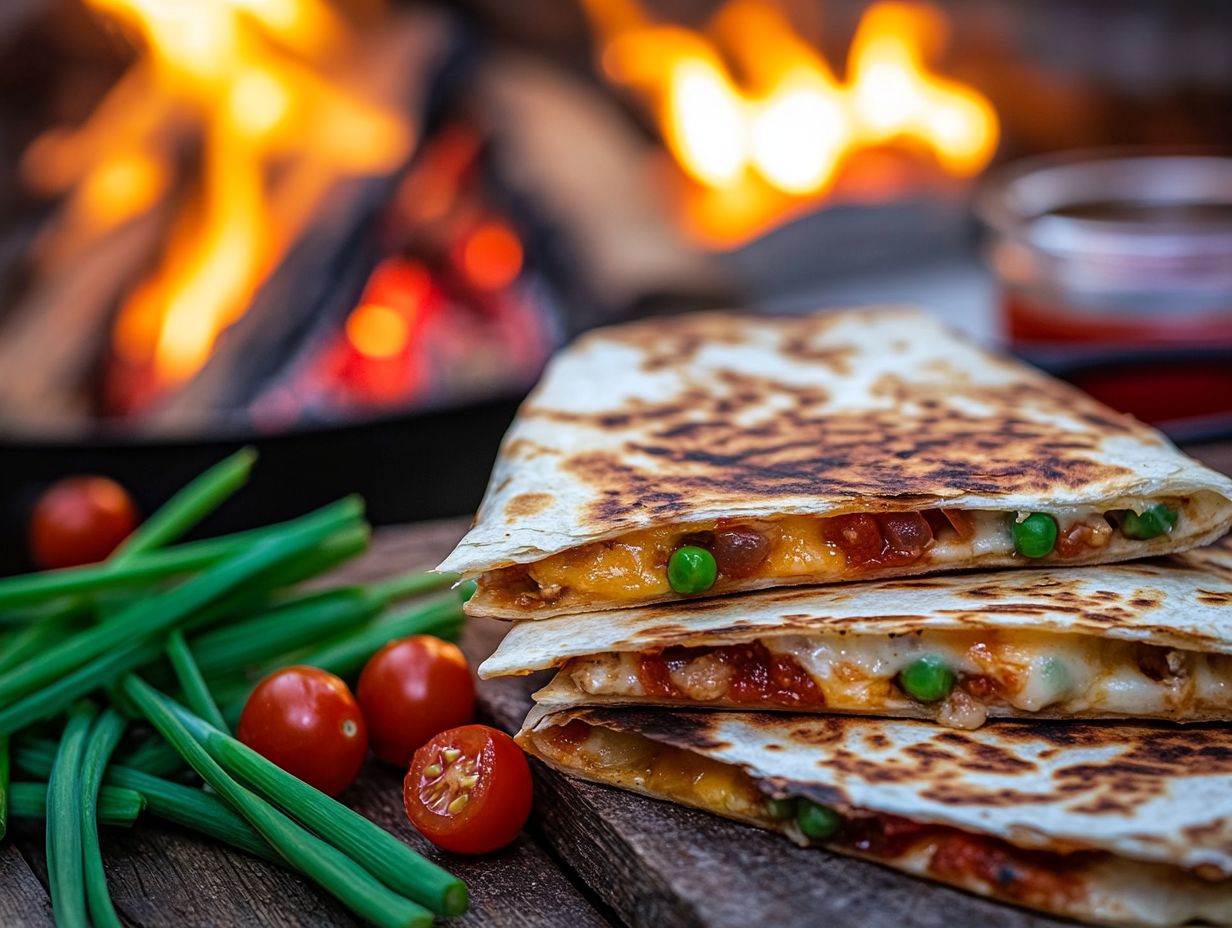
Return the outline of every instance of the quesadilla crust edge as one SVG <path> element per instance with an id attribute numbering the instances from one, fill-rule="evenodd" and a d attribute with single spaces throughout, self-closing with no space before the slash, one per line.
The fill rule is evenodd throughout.
<path id="1" fill-rule="evenodd" d="M 472 575 L 501 566 L 532 562 L 569 548 L 651 526 L 708 520 L 948 506 L 973 509 L 1044 510 L 1209 491 L 1232 500 L 1232 481 L 1181 454 L 1157 432 L 1030 368 L 976 349 L 920 311 L 886 308 L 780 319 L 715 313 L 646 322 L 590 332 L 554 360 L 507 435 L 473 528 L 440 568 Z M 1221 533 L 1232 520 L 1232 501 L 1213 526 L 1153 549 L 1172 550 Z"/>

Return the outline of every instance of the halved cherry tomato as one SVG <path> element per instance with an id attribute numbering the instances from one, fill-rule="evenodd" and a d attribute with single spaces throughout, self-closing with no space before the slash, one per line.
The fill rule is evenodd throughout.
<path id="1" fill-rule="evenodd" d="M 68 477 L 51 485 L 38 500 L 32 513 L 29 530 L 30 551 L 37 565 L 45 569 L 63 568 L 102 561 L 133 531 L 137 522 L 135 506 L 124 488 L 111 479 L 99 476 Z"/>
<path id="2" fill-rule="evenodd" d="M 393 641 L 384 646 L 368 661 L 359 679 L 357 695 L 368 725 L 372 749 L 385 761 L 405 768 L 416 750 L 437 733 L 469 722 L 474 718 L 475 687 L 466 658 L 456 645 L 428 635 L 419 635 Z"/>
<path id="3" fill-rule="evenodd" d="M 278 766 L 331 796 L 337 796 L 353 782 L 361 767 L 368 748 L 367 726 L 358 704 L 343 680 L 330 673 L 308 666 L 292 666 L 276 671 L 260 682 L 247 701 L 238 724 L 237 737 L 244 743 Z"/>
<path id="4" fill-rule="evenodd" d="M 528 818 L 532 803 L 532 786 L 529 766 L 521 749 L 507 734 L 484 725 L 468 725 L 441 733 L 417 750 L 404 781 L 404 804 L 410 822 L 433 843 L 442 848 L 460 854 L 483 854 L 502 848 L 514 840 Z"/>

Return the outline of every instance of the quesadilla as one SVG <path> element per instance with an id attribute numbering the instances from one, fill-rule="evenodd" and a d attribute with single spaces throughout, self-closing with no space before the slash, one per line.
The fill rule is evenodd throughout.
<path id="1" fill-rule="evenodd" d="M 526 750 L 567 774 L 676 802 L 780 833 L 800 844 L 819 845 L 1000 900 L 1077 919 L 1121 925 L 1166 926 L 1195 922 L 1232 925 L 1232 733 L 1225 725 L 1183 729 L 1114 724 L 997 722 L 974 732 L 957 732 L 914 721 L 875 721 L 849 717 L 612 709 L 576 709 L 531 717 L 517 740 Z"/>
<path id="2" fill-rule="evenodd" d="M 578 622 L 567 616 L 514 624 L 494 653 L 479 668 L 480 677 L 524 674 L 557 666 L 561 671 L 535 698 L 546 706 L 635 704 L 867 714 L 931 719 L 954 728 L 976 728 L 989 717 L 1232 719 L 1232 535 L 1214 545 L 1167 558 L 1101 567 L 975 573 L 761 592 L 678 605 L 641 607 L 605 614 L 602 621 Z"/>
<path id="3" fill-rule="evenodd" d="M 575 614 L 754 589 L 902 576 L 946 569 L 1098 564 L 1174 552 L 1211 541 L 1232 526 L 1232 481 L 1180 453 L 1161 434 L 1022 364 L 987 353 L 952 334 L 924 312 L 892 308 L 785 318 L 706 314 L 642 322 L 588 333 L 555 359 L 506 436 L 473 527 L 440 568 L 479 579 L 468 613 L 516 619 Z"/>

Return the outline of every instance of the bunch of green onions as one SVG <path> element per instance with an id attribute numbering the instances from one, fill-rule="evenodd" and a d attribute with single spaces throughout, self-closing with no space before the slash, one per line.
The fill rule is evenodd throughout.
<path id="1" fill-rule="evenodd" d="M 275 766 L 229 735 L 249 692 L 262 675 L 285 664 L 310 664 L 344 676 L 356 674 L 370 655 L 391 639 L 418 633 L 454 639 L 462 627 L 461 597 L 445 590 L 456 578 L 418 572 L 374 584 L 300 587 L 366 549 L 371 535 L 358 500 L 351 497 L 289 522 L 203 541 L 173 544 L 245 484 L 256 456 L 245 449 L 217 464 L 174 496 L 102 564 L 0 579 L 0 839 L 10 816 L 45 818 L 48 884 L 57 926 L 115 928 L 121 924 L 108 893 L 97 826 L 130 825 L 145 811 L 302 872 L 368 922 L 392 928 L 430 924 L 434 915 L 460 915 L 469 904 L 465 885 L 368 820 Z M 187 765 L 205 785 L 181 782 Z M 431 594 L 428 600 L 405 607 L 401 601 Z"/>

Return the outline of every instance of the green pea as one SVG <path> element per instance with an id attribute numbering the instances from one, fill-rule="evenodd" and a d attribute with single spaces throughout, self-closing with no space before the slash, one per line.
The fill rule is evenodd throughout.
<path id="1" fill-rule="evenodd" d="M 1050 553 L 1055 545 L 1058 533 L 1057 523 L 1053 517 L 1044 513 L 1032 513 L 1025 519 L 1013 525 L 1013 538 L 1016 550 L 1027 558 L 1041 558 Z"/>
<path id="2" fill-rule="evenodd" d="M 686 595 L 704 592 L 714 585 L 717 575 L 716 561 L 710 552 L 697 546 L 684 546 L 673 553 L 668 564 L 667 575 L 670 586 L 675 592 Z"/>
<path id="3" fill-rule="evenodd" d="M 1120 529 L 1125 537 L 1136 540 L 1146 540 L 1170 533 L 1176 525 L 1179 517 L 1179 511 L 1162 504 L 1152 504 L 1140 514 L 1127 510 L 1122 517 Z"/>
<path id="4" fill-rule="evenodd" d="M 771 797 L 766 800 L 766 811 L 769 818 L 775 821 L 784 821 L 793 818 L 796 813 L 796 804 L 795 799 Z"/>
<path id="5" fill-rule="evenodd" d="M 955 674 L 941 658 L 935 655 L 925 655 L 903 669 L 899 675 L 900 686 L 909 695 L 921 702 L 934 702 L 944 699 L 952 691 L 955 681 Z"/>
<path id="6" fill-rule="evenodd" d="M 802 798 L 797 801 L 796 823 L 802 833 L 809 838 L 820 840 L 826 840 L 837 834 L 842 824 L 842 820 L 839 814 L 829 807 Z"/>

